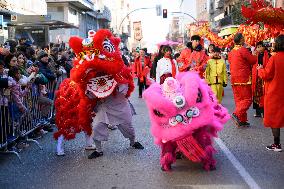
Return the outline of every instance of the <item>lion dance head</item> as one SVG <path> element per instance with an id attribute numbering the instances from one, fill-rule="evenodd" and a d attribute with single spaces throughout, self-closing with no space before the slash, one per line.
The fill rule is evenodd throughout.
<path id="1" fill-rule="evenodd" d="M 69 41 L 69 45 L 72 49 L 76 56 L 76 57 L 73 61 L 73 67 L 70 73 L 70 78 L 65 79 L 61 84 L 56 94 L 55 104 L 56 112 L 56 124 L 59 130 L 54 135 L 56 139 L 61 135 L 63 135 L 65 139 L 73 139 L 77 133 L 84 131 L 90 135 L 91 131 L 92 111 L 98 99 L 104 98 L 110 95 L 115 95 L 115 89 L 118 84 L 128 84 L 129 88 L 126 97 L 130 96 L 134 89 L 133 78 L 129 69 L 124 65 L 119 48 L 120 39 L 114 36 L 109 30 L 101 29 L 96 32 L 92 31 L 88 31 L 88 38 L 83 39 L 79 37 L 71 37 Z"/>

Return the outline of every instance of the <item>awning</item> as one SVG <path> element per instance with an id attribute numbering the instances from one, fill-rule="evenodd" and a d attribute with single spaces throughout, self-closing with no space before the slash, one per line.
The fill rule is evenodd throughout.
<path id="1" fill-rule="evenodd" d="M 78 27 L 71 24 L 60 21 L 54 20 L 48 20 L 50 21 L 33 22 L 20 22 L 22 23 L 16 22 L 12 22 L 7 24 L 7 26 L 17 26 L 26 27 L 43 26 L 49 26 L 49 29 L 52 30 L 58 29 L 61 28 L 77 28 L 78 30 Z"/>
<path id="2" fill-rule="evenodd" d="M 221 30 L 218 34 L 219 37 L 230 35 L 236 32 L 238 28 L 236 27 L 228 27 L 230 28 L 225 28 Z"/>

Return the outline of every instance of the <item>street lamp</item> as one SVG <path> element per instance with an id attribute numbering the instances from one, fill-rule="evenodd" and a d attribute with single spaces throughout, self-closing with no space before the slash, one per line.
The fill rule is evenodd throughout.
<path id="1" fill-rule="evenodd" d="M 173 14 L 182 14 L 186 15 L 190 17 L 196 22 L 198 22 L 193 16 L 187 13 L 183 12 L 170 12 Z"/>
<path id="2" fill-rule="evenodd" d="M 119 27 L 119 31 L 121 31 L 121 28 L 122 24 L 127 17 L 134 12 L 138 11 L 139 10 L 155 9 L 157 8 L 155 7 L 150 7 L 146 8 L 139 8 L 134 10 L 130 12 L 124 17 L 120 23 Z"/>

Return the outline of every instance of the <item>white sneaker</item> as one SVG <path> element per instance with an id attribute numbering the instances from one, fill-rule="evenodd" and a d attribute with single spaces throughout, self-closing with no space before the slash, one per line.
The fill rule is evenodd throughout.
<path id="1" fill-rule="evenodd" d="M 57 151 L 56 155 L 57 153 L 57 156 L 64 156 L 65 154 L 64 150 L 60 150 L 62 151 Z"/>
<path id="2" fill-rule="evenodd" d="M 108 129 L 112 130 L 116 130 L 117 128 L 117 126 L 113 125 L 108 125 L 108 127 L 107 125 Z"/>
<path id="3" fill-rule="evenodd" d="M 40 131 L 41 134 L 47 134 L 49 132 L 42 129 Z"/>
<path id="4" fill-rule="evenodd" d="M 96 146 L 93 144 L 92 144 L 88 146 L 85 146 L 85 150 L 96 150 Z"/>

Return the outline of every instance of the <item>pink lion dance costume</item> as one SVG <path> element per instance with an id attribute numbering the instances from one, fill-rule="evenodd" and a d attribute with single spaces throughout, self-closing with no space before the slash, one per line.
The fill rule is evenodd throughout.
<path id="1" fill-rule="evenodd" d="M 223 106 L 219 104 L 211 89 L 204 80 L 200 79 L 197 73 L 191 72 L 185 72 L 177 75 L 176 79 L 171 77 L 167 78 L 163 84 L 154 83 L 143 93 L 143 97 L 145 100 L 149 110 L 151 122 L 151 131 L 155 141 L 161 148 L 161 155 L 160 162 L 163 170 L 168 172 L 171 168 L 171 166 L 176 160 L 176 155 L 181 153 L 190 160 L 194 162 L 202 162 L 205 170 L 211 170 L 215 169 L 216 162 L 213 157 L 215 150 L 212 144 L 213 137 L 217 137 L 217 132 L 222 130 L 224 124 L 228 121 L 230 117 L 227 111 Z"/>
<path id="2" fill-rule="evenodd" d="M 76 134 L 82 131 L 86 132 L 86 141 L 90 146 L 92 139 L 90 136 L 92 133 L 91 123 L 94 116 L 93 111 L 99 99 L 103 99 L 111 95 L 115 95 L 117 90 L 116 89 L 119 85 L 124 84 L 128 85 L 128 90 L 125 96 L 128 98 L 134 89 L 134 84 L 130 69 L 125 66 L 120 53 L 119 47 L 120 39 L 113 36 L 109 30 L 97 30 L 96 34 L 94 31 L 89 31 L 89 36 L 85 40 L 78 37 L 71 37 L 69 41 L 70 46 L 76 55 L 76 57 L 73 62 L 73 68 L 71 71 L 70 78 L 64 80 L 56 94 L 55 106 L 56 110 L 56 123 L 58 130 L 54 135 L 55 139 L 58 139 L 57 154 L 60 155 L 65 155 L 62 146 L 63 139 L 74 139 Z"/>

